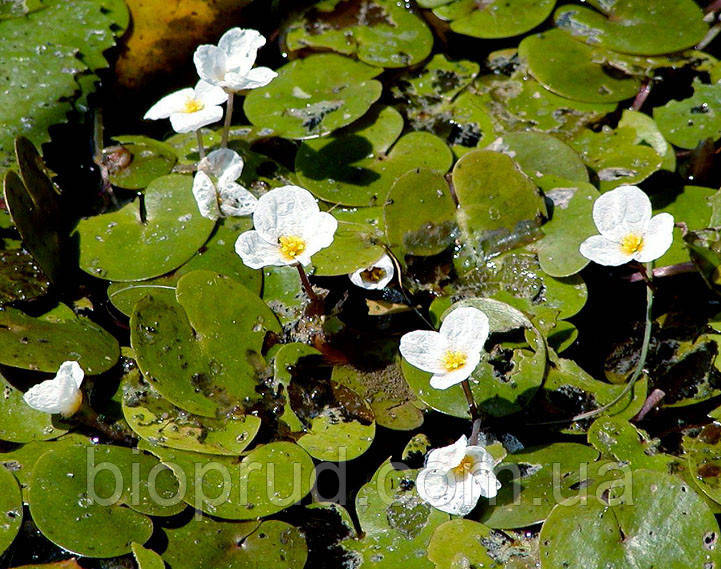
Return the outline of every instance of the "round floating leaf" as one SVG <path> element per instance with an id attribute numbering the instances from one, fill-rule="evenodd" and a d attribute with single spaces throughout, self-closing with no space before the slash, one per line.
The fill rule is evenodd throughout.
<path id="1" fill-rule="evenodd" d="M 518 411 L 532 398 L 545 377 L 547 352 L 543 335 L 523 313 L 507 304 L 493 299 L 469 299 L 460 302 L 445 311 L 445 315 L 457 307 L 471 306 L 484 311 L 490 320 L 491 339 L 486 345 L 487 352 L 468 380 L 477 405 L 492 416 L 504 416 Z M 455 385 L 444 390 L 430 388 L 430 374 L 413 367 L 404 360 L 401 367 L 405 378 L 420 400 L 440 412 L 459 417 L 469 417 L 468 405 L 461 386 Z M 529 338 L 529 344 L 513 349 L 504 349 L 501 343 L 494 340 L 493 334 L 504 334 L 515 330 L 523 330 Z"/>
<path id="2" fill-rule="evenodd" d="M 166 144 L 174 149 L 179 163 L 187 165 L 195 165 L 200 159 L 198 144 L 198 138 L 195 132 L 177 133 L 164 140 L 164 144 Z M 208 152 L 220 147 L 222 137 L 221 133 L 209 128 L 200 128 L 204 149 Z"/>
<path id="3" fill-rule="evenodd" d="M 551 30 L 546 32 L 525 38 L 519 45 L 519 55 L 527 63 L 530 73 L 546 88 L 564 97 L 575 100 L 593 103 L 613 103 L 635 96 L 641 81 L 632 77 L 618 77 L 606 72 L 593 48 L 577 41 L 564 31 L 558 30 Z"/>
<path id="4" fill-rule="evenodd" d="M 505 38 L 522 34 L 534 28 L 543 22 L 551 13 L 557 0 L 513 0 L 482 2 L 477 2 L 473 0 L 456 0 L 434 9 L 434 14 L 441 19 L 451 21 L 450 27 L 454 32 L 477 38 L 488 39 Z"/>
<path id="5" fill-rule="evenodd" d="M 0 250 L 0 305 L 16 302 L 31 301 L 47 294 L 51 283 L 42 271 L 33 257 L 23 249 L 14 249 L 10 250 Z"/>
<path id="6" fill-rule="evenodd" d="M 354 55 L 367 64 L 390 68 L 405 67 L 421 62 L 429 55 L 433 44 L 433 36 L 424 21 L 412 12 L 409 5 L 397 3 L 393 0 L 324 0 L 304 12 L 287 28 L 285 41 L 290 50 L 309 48 L 329 49 L 347 55 Z"/>
<path id="7" fill-rule="evenodd" d="M 355 502 L 363 537 L 358 539 L 349 539 L 342 542 L 342 546 L 360 556 L 364 565 L 381 569 L 396 568 L 413 560 L 413 569 L 433 569 L 433 564 L 425 557 L 428 544 L 436 528 L 449 519 L 449 515 L 431 507 L 420 498 L 415 489 L 416 470 L 396 470 L 391 462 L 387 459 L 375 473 L 372 479 L 359 490 Z"/>
<path id="8" fill-rule="evenodd" d="M 200 567 L 213 567 L 229 569 L 255 569 L 259 567 L 271 567 L 275 569 L 299 569 L 305 566 L 308 552 L 305 539 L 300 531 L 289 524 L 279 521 L 264 521 L 234 522 L 218 521 L 205 517 L 199 517 L 176 529 L 164 529 L 168 545 L 163 557 L 173 569 L 196 569 Z"/>
<path id="9" fill-rule="evenodd" d="M 153 551 L 145 548 L 141 545 L 135 542 L 131 544 L 132 552 L 139 569 L 165 569 L 165 565 L 160 555 Z"/>
<path id="10" fill-rule="evenodd" d="M 242 453 L 251 442 L 259 430 L 261 422 L 257 416 L 245 415 L 234 410 L 217 419 L 193 415 L 173 405 L 157 393 L 143 378 L 135 367 L 125 377 L 121 384 L 123 416 L 132 430 L 140 436 L 154 444 L 202 453 L 237 456 Z"/>
<path id="11" fill-rule="evenodd" d="M 7 307 L 0 311 L 0 363 L 19 368 L 45 372 L 55 372 L 64 361 L 70 360 L 77 361 L 88 375 L 96 375 L 108 370 L 118 361 L 120 349 L 117 340 L 100 326 L 86 318 L 76 316 L 69 307 L 61 304 L 49 312 L 37 318 L 29 316 L 17 309 Z"/>
<path id="12" fill-rule="evenodd" d="M 649 116 L 640 112 L 627 109 L 623 111 L 621 119 L 618 124 L 619 127 L 632 127 L 636 132 L 636 144 L 644 143 L 649 145 L 656 151 L 658 155 L 663 157 L 662 169 L 672 172 L 676 170 L 676 156 L 674 148 L 667 142 L 654 120 Z"/>
<path id="13" fill-rule="evenodd" d="M 178 483 L 169 470 L 158 466 L 158 461 L 151 456 L 135 452 L 128 448 L 102 445 L 92 446 L 73 445 L 62 449 L 52 450 L 41 456 L 34 468 L 28 496 L 32 518 L 40 531 L 58 546 L 79 555 L 104 558 L 119 556 L 131 552 L 131 542 L 145 543 L 152 533 L 152 521 L 143 514 L 168 516 L 181 512 L 185 505 L 180 501 Z"/>
<path id="14" fill-rule="evenodd" d="M 721 105 L 721 84 L 704 85 L 698 80 L 694 80 L 694 95 L 684 100 L 671 100 L 663 106 L 654 108 L 653 115 L 663 136 L 671 143 L 681 148 L 693 149 L 706 139 L 717 140 L 721 137 L 721 113 L 718 109 Z"/>
<path id="15" fill-rule="evenodd" d="M 235 520 L 248 520 L 272 515 L 293 505 L 309 493 L 315 482 L 314 464 L 310 456 L 298 445 L 288 442 L 275 442 L 257 447 L 248 453 L 239 461 L 237 457 L 216 456 L 210 464 L 207 455 L 150 445 L 142 440 L 138 447 L 152 452 L 175 473 L 177 477 L 187 482 L 187 491 L 183 499 L 197 509 L 219 518 Z"/>
<path id="16" fill-rule="evenodd" d="M 314 275 L 319 276 L 332 276 L 349 274 L 360 268 L 368 267 L 385 253 L 385 249 L 381 244 L 383 236 L 377 229 L 370 225 L 346 222 L 338 222 L 338 227 L 331 245 L 315 254 L 313 258 L 313 264 L 315 268 Z"/>
<path id="17" fill-rule="evenodd" d="M 552 177 L 545 177 L 540 182 L 546 196 L 552 202 L 551 219 L 542 226 L 544 237 L 532 245 L 538 255 L 539 263 L 544 272 L 554 277 L 567 277 L 580 272 L 590 262 L 578 252 L 580 244 L 586 239 L 597 232 L 592 216 L 593 204 L 600 194 L 590 183 L 568 181 Z"/>
<path id="18" fill-rule="evenodd" d="M 406 381 L 397 362 L 393 362 L 386 367 L 381 369 L 364 371 L 351 366 L 334 366 L 331 379 L 352 389 L 363 397 L 369 404 L 373 412 L 377 424 L 383 427 L 396 430 L 413 430 L 423 425 L 424 417 L 422 412 L 418 407 L 416 398 Z"/>
<path id="19" fill-rule="evenodd" d="M 560 504 L 555 507 L 543 526 L 540 536 L 540 556 L 542 569 L 555 569 L 566 566 L 597 567 L 601 563 L 607 566 L 622 567 L 662 567 L 673 569 L 713 567 L 721 563 L 721 554 L 717 545 L 719 526 L 714 516 L 702 499 L 680 478 L 647 470 L 638 470 L 616 490 L 621 496 L 605 501 L 592 497 L 586 503 Z"/>
<path id="20" fill-rule="evenodd" d="M 262 297 L 283 325 L 297 322 L 302 315 L 308 297 L 303 289 L 296 267 L 282 266 L 284 267 L 264 267 L 263 272 L 263 290 Z"/>
<path id="21" fill-rule="evenodd" d="M 246 286 L 250 290 L 259 294 L 262 287 L 262 273 L 258 270 L 251 269 L 244 264 L 233 248 L 239 234 L 252 228 L 252 218 L 227 218 L 220 221 L 208 242 L 187 262 L 170 275 L 139 282 L 121 283 L 110 283 L 107 291 L 108 297 L 115 307 L 127 316 L 131 316 L 134 304 L 146 295 L 150 294 L 171 303 L 175 298 L 175 288 L 180 277 L 194 270 L 210 270 L 230 277 Z"/>
<path id="22" fill-rule="evenodd" d="M 182 409 L 201 416 L 214 417 L 219 405 L 228 408 L 246 399 L 256 398 L 257 371 L 264 366 L 260 353 L 267 330 L 280 333 L 280 326 L 272 312 L 255 294 L 233 279 L 208 271 L 193 271 L 179 279 L 176 291 L 177 303 L 171 304 L 159 299 L 149 296 L 136 303 L 131 320 L 131 343 L 136 353 L 139 367 L 148 381 L 167 400 Z"/>
<path id="23" fill-rule="evenodd" d="M 429 560 L 435 564 L 435 569 L 457 569 L 461 567 L 480 567 L 492 569 L 502 567 L 490 556 L 482 543 L 489 538 L 491 531 L 487 526 L 471 520 L 463 519 L 455 519 L 444 523 L 437 527 L 429 543 L 427 555 Z"/>
<path id="24" fill-rule="evenodd" d="M 570 142 L 584 161 L 596 174 L 599 180 L 600 191 L 604 192 L 622 185 L 631 185 L 639 183 L 661 168 L 663 161 L 663 157 L 659 155 L 653 147 L 639 143 L 636 130 L 631 127 L 620 127 L 614 130 L 604 126 L 602 130 L 597 133 L 586 129 Z"/>
<path id="25" fill-rule="evenodd" d="M 254 90 L 245 98 L 244 109 L 249 121 L 259 127 L 271 129 L 276 136 L 300 139 L 312 138 L 325 135 L 360 118 L 380 96 L 382 89 L 381 83 L 373 79 L 381 70 L 339 55 L 331 54 L 320 54 L 290 62 L 278 70 L 278 76 L 268 86 Z"/>
<path id="26" fill-rule="evenodd" d="M 0 468 L 0 554 L 4 552 L 13 542 L 22 524 L 23 516 L 23 504 L 21 492 L 18 482 L 12 474 L 4 468 Z"/>
<path id="27" fill-rule="evenodd" d="M 487 149 L 504 153 L 514 160 L 521 168 L 525 174 L 541 185 L 544 177 L 549 175 L 580 182 L 588 182 L 588 171 L 579 156 L 571 147 L 554 136 L 542 133 L 525 131 L 519 131 L 505 134 L 497 139 Z"/>
<path id="28" fill-rule="evenodd" d="M 288 387 L 292 379 L 292 375 L 295 367 L 301 359 L 310 356 L 318 356 L 322 354 L 313 347 L 302 343 L 295 342 L 287 344 L 279 345 L 271 349 L 267 355 L 268 358 L 273 358 L 274 385 L 278 388 L 282 388 L 281 395 L 285 398 L 284 410 L 279 420 L 285 423 L 291 432 L 300 432 L 304 428 L 303 424 L 291 408 L 288 393 Z"/>
<path id="29" fill-rule="evenodd" d="M 508 248 L 509 241 L 520 240 L 534 232 L 547 212 L 544 199 L 532 181 L 523 173 L 512 159 L 502 153 L 478 150 L 467 154 L 458 161 L 453 170 L 453 182 L 460 208 L 458 214 L 459 226 L 464 234 L 466 243 L 484 256 Z"/>
<path id="30" fill-rule="evenodd" d="M 402 175 L 415 168 L 429 169 L 444 173 L 450 168 L 453 159 L 451 152 L 442 140 L 429 133 L 413 132 L 400 138 L 403 128 L 403 120 L 399 112 L 391 107 L 383 107 L 363 120 L 358 126 L 331 137 L 308 141 L 301 145 L 296 156 L 296 168 L 300 184 L 325 201 L 347 205 L 365 206 L 382 204 L 394 182 Z"/>
<path id="31" fill-rule="evenodd" d="M 139 198 L 114 212 L 81 220 L 74 235 L 80 240 L 80 267 L 90 274 L 107 280 L 124 281 L 144 280 L 167 273 L 184 263 L 206 242 L 214 227 L 214 222 L 201 216 L 191 190 L 193 177 L 177 174 L 158 177 L 147 187 L 143 198 Z"/>
<path id="32" fill-rule="evenodd" d="M 686 229 L 690 231 L 700 230 L 711 226 L 712 207 L 710 199 L 717 194 L 717 190 L 698 186 L 685 186 L 681 192 L 673 197 L 669 203 L 669 195 L 652 195 L 652 203 L 656 206 L 653 213 L 667 212 L 674 216 L 675 222 L 685 224 L 685 230 L 675 226 L 673 243 L 667 252 L 655 262 L 656 266 L 663 266 L 689 262 L 690 258 L 688 248 L 684 245 L 683 235 Z"/>
<path id="33" fill-rule="evenodd" d="M 617 463 L 595 463 L 599 453 L 594 449 L 585 445 L 561 442 L 522 450 L 508 455 L 496 468 L 496 474 L 502 484 L 494 503 L 489 505 L 481 512 L 480 521 L 491 528 L 512 528 L 529 526 L 544 520 L 558 501 L 593 492 L 593 488 L 609 477 L 598 475 L 605 472 L 600 467 L 605 465 L 608 472 L 612 471 L 612 465 L 617 467 L 613 472 L 618 473 Z"/>
<path id="34" fill-rule="evenodd" d="M 104 151 L 107 156 L 118 152 L 122 153 L 122 159 L 128 161 L 128 164 L 113 168 L 111 164 L 109 180 L 112 184 L 121 188 L 130 189 L 142 189 L 146 187 L 155 179 L 170 173 L 177 160 L 176 152 L 173 147 L 145 136 L 124 135 L 126 136 L 114 136 L 113 139 L 120 144 L 121 149 L 113 147 Z"/>
<path id="35" fill-rule="evenodd" d="M 57 438 L 68 431 L 69 426 L 59 421 L 55 416 L 32 409 L 23 399 L 23 393 L 12 386 L 1 374 L 0 377 L 0 429 L 0 439 L 6 441 L 20 443 Z"/>
<path id="36" fill-rule="evenodd" d="M 443 251 L 452 243 L 454 231 L 456 227 L 456 208 L 445 179 L 440 173 L 419 169 L 407 173 L 398 178 L 388 194 L 384 212 L 387 241 L 401 259 L 405 254 L 414 255 L 434 255 Z"/>
<path id="37" fill-rule="evenodd" d="M 310 386 L 306 389 L 294 384 L 289 385 L 290 402 L 293 411 L 307 426 L 296 439 L 297 443 L 313 457 L 322 461 L 340 462 L 357 458 L 368 450 L 375 437 L 376 428 L 373 412 L 368 404 L 349 388 L 331 381 L 329 386 Z"/>
<path id="38" fill-rule="evenodd" d="M 602 13 L 585 6 L 564 6 L 557 11 L 554 17 L 557 26 L 566 31 L 576 38 L 591 45 L 598 45 L 618 52 L 642 55 L 658 55 L 680 51 L 694 46 L 703 39 L 708 29 L 704 21 L 702 9 L 692 0 L 666 0 L 662 2 L 648 2 L 644 0 L 622 0 L 611 2 L 600 0 L 593 0 L 589 3 Z"/>
<path id="39" fill-rule="evenodd" d="M 700 490 L 713 501 L 721 504 L 721 426 L 717 421 L 703 427 L 696 437 L 684 439 L 684 447 L 686 451 L 686 460 L 692 478 Z"/>

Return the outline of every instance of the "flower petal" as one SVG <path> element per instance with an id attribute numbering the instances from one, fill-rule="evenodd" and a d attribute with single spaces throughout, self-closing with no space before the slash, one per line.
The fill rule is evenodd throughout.
<path id="1" fill-rule="evenodd" d="M 265 45 L 266 41 L 265 37 L 256 30 L 250 29 L 243 29 L 235 27 L 227 31 L 221 38 L 218 43 L 218 47 L 225 52 L 227 59 L 227 70 L 244 75 L 250 71 L 256 59 L 258 50 Z"/>
<path id="2" fill-rule="evenodd" d="M 191 113 L 178 112 L 171 115 L 170 118 L 171 125 L 176 132 L 181 133 L 193 132 L 203 127 L 220 121 L 223 117 L 223 109 L 219 106 L 207 106 L 199 111 Z"/>
<path id="3" fill-rule="evenodd" d="M 492 455 L 481 445 L 471 445 L 466 448 L 465 454 L 473 459 L 475 468 L 479 468 L 483 467 L 493 469 L 495 465 L 495 461 Z"/>
<path id="4" fill-rule="evenodd" d="M 206 218 L 213 220 L 217 220 L 220 216 L 220 210 L 218 204 L 218 197 L 216 188 L 209 176 L 204 171 L 199 170 L 194 177 L 193 182 L 192 191 L 199 209 L 201 215 Z"/>
<path id="5" fill-rule="evenodd" d="M 459 307 L 448 314 L 443 321 L 439 331 L 445 337 L 452 348 L 466 352 L 469 356 L 473 353 L 481 351 L 489 335 L 489 320 L 485 313 L 475 307 Z"/>
<path id="6" fill-rule="evenodd" d="M 257 231 L 252 230 L 243 233 L 239 236 L 235 244 L 235 251 L 241 258 L 246 265 L 254 269 L 259 269 L 265 266 L 281 266 L 291 264 L 283 258 L 278 247 L 264 240 Z"/>
<path id="7" fill-rule="evenodd" d="M 447 373 L 444 369 L 442 373 L 435 374 L 431 377 L 430 382 L 431 387 L 438 389 L 446 389 L 461 382 L 470 377 L 480 361 L 481 355 L 480 351 L 467 352 L 467 359 L 465 365 L 457 369 Z"/>
<path id="8" fill-rule="evenodd" d="M 642 190 L 635 186 L 621 186 L 600 196 L 594 204 L 593 213 L 593 218 L 600 234 L 610 240 L 618 242 L 627 234 L 634 233 L 641 235 L 645 233 L 652 215 L 651 203 L 648 197 Z"/>
<path id="9" fill-rule="evenodd" d="M 236 92 L 263 87 L 267 85 L 277 77 L 277 73 L 271 69 L 266 67 L 258 67 L 252 69 L 246 73 L 240 73 L 232 72 L 226 73 L 224 80 L 224 87 L 232 91 Z"/>
<path id="10" fill-rule="evenodd" d="M 56 377 L 64 376 L 70 378 L 78 389 L 79 389 L 83 381 L 85 375 L 84 371 L 77 361 L 65 361 L 59 368 Z"/>
<path id="11" fill-rule="evenodd" d="M 445 370 L 442 364 L 442 358 L 447 348 L 447 344 L 444 338 L 438 332 L 422 330 L 417 330 L 403 335 L 400 342 L 400 353 L 406 361 L 415 367 L 424 371 L 434 373 L 443 373 Z"/>
<path id="12" fill-rule="evenodd" d="M 463 476 L 457 475 L 453 472 L 446 473 L 442 471 L 430 469 L 424 469 L 419 474 L 416 480 L 416 486 L 419 496 L 435 508 L 450 514 L 464 516 L 471 512 L 476 505 L 481 495 L 481 488 L 470 475 Z"/>
<path id="13" fill-rule="evenodd" d="M 195 98 L 201 101 L 207 108 L 215 105 L 220 105 L 228 100 L 228 94 L 220 87 L 212 84 L 201 79 L 194 88 Z"/>
<path id="14" fill-rule="evenodd" d="M 320 250 L 329 246 L 332 244 L 338 224 L 337 220 L 330 214 L 326 212 L 318 212 L 313 214 L 309 214 L 302 220 L 304 226 L 301 232 L 301 236 L 306 240 L 306 250 L 303 252 L 310 257 Z"/>
<path id="15" fill-rule="evenodd" d="M 581 244 L 579 250 L 582 255 L 588 259 L 599 264 L 607 266 L 619 266 L 633 260 L 633 255 L 629 255 L 623 252 L 619 244 L 600 235 L 596 235 L 588 238 Z"/>
<path id="16" fill-rule="evenodd" d="M 226 56 L 224 51 L 216 46 L 207 45 L 200 45 L 196 50 L 194 54 L 193 59 L 198 74 L 202 80 L 213 85 L 220 86 L 220 83 L 225 80 L 226 70 Z"/>
<path id="17" fill-rule="evenodd" d="M 219 184 L 220 210 L 224 216 L 242 216 L 252 214 L 256 207 L 258 199 L 255 196 L 242 186 L 232 181 L 231 183 Z"/>
<path id="18" fill-rule="evenodd" d="M 203 171 L 207 174 L 216 178 L 219 185 L 234 182 L 241 176 L 244 165 L 244 162 L 241 156 L 233 150 L 226 148 L 222 148 L 211 152 L 203 159 L 198 163 L 198 169 Z"/>
<path id="19" fill-rule="evenodd" d="M 385 254 L 370 266 L 359 269 L 349 275 L 351 282 L 357 286 L 369 290 L 380 290 L 385 288 L 393 278 L 395 273 L 395 269 L 393 261 L 389 255 Z M 383 276 L 377 281 L 367 281 L 363 279 L 363 274 L 375 268 L 383 271 Z"/>
<path id="20" fill-rule="evenodd" d="M 313 196 L 306 190 L 297 186 L 289 185 L 274 189 L 265 194 L 259 199 L 253 218 L 255 228 L 264 239 L 271 243 L 275 243 L 281 235 L 304 236 L 304 228 L 308 218 L 319 213 L 319 208 Z"/>
<path id="21" fill-rule="evenodd" d="M 155 120 L 168 118 L 173 114 L 183 110 L 187 101 L 192 99 L 195 93 L 192 88 L 186 88 L 170 94 L 162 98 L 146 112 L 143 119 L 150 120 Z"/>
<path id="22" fill-rule="evenodd" d="M 488 499 L 495 497 L 502 484 L 497 479 L 492 468 L 481 466 L 481 467 L 474 469 L 471 474 L 471 478 L 474 486 L 473 494 L 479 493 L 477 494 Z"/>
<path id="23" fill-rule="evenodd" d="M 467 443 L 466 435 L 462 435 L 456 442 L 450 445 L 431 450 L 428 454 L 426 460 L 426 468 L 443 469 L 449 470 L 458 466 L 466 455 Z"/>
<path id="24" fill-rule="evenodd" d="M 644 244 L 642 250 L 634 256 L 636 260 L 644 263 L 653 261 L 659 258 L 665 254 L 671 246 L 673 242 L 674 219 L 672 215 L 667 213 L 662 213 L 655 216 L 650 220 L 647 232 L 644 236 Z"/>

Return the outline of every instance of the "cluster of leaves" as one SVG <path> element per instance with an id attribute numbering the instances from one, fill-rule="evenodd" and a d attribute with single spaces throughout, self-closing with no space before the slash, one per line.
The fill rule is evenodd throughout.
<path id="1" fill-rule="evenodd" d="M 668 212 L 685 225 L 657 267 L 694 265 L 709 287 L 719 286 L 721 205 L 716 189 L 678 183 L 710 157 L 721 134 L 721 66 L 712 55 L 694 49 L 709 29 L 693 0 L 595 2 L 561 5 L 541 33 L 531 33 L 554 13 L 555 1 L 422 0 L 415 7 L 387 0 L 325 0 L 294 14 L 283 24 L 283 48 L 293 56 L 272 83 L 247 95 L 242 111 L 250 125 L 231 128 L 230 145 L 246 162 L 240 182 L 257 195 L 290 182 L 305 187 L 340 221 L 334 243 L 313 257 L 313 282 L 325 292 L 325 315 L 306 313 L 306 301 L 293 267 L 250 270 L 232 250 L 237 235 L 253 226 L 248 218 L 201 218 L 191 192 L 192 170 L 199 157 L 195 135 L 178 134 L 161 141 L 142 135 L 115 135 L 106 172 L 113 208 L 74 223 L 67 189 L 55 186 L 34 145 L 47 141 L 47 128 L 84 100 L 115 36 L 128 25 L 123 2 L 0 2 L 0 43 L 10 41 L 6 91 L 24 103 L 6 105 L 10 128 L 0 135 L 0 168 L 18 162 L 4 177 L 6 211 L 0 217 L 3 262 L 0 277 L 0 359 L 4 397 L 0 401 L 1 468 L 0 549 L 9 549 L 27 515 L 46 539 L 76 555 L 102 559 L 132 554 L 141 569 L 213 567 L 304 567 L 321 520 L 330 531 L 315 562 L 327 552 L 358 567 L 470 567 L 712 566 L 721 564 L 716 513 L 721 512 L 721 430 L 716 423 L 686 430 L 679 449 L 666 449 L 633 423 L 652 389 L 664 390 L 666 407 L 697 407 L 720 395 L 719 324 L 708 307 L 695 319 L 671 312 L 657 317 L 648 376 L 618 401 L 639 351 L 635 336 L 620 341 L 605 362 L 605 379 L 597 379 L 568 357 L 580 336 L 574 319 L 587 302 L 587 260 L 578 253 L 579 243 L 596 232 L 590 215 L 595 197 L 619 185 L 644 183 L 657 212 Z M 492 333 L 485 358 L 469 380 L 476 402 L 493 421 L 486 436 L 503 486 L 495 503 L 483 504 L 466 519 L 452 519 L 422 501 L 413 486 L 417 471 L 383 459 L 395 451 L 376 441 L 384 458 L 369 452 L 378 433 L 418 431 L 429 416 L 470 417 L 461 386 L 431 390 L 428 375 L 400 360 L 398 334 L 427 320 L 435 325 L 456 306 L 475 306 L 488 314 Z M 21 391 L 67 360 L 77 360 L 90 377 L 91 410 L 68 422 L 27 408 Z M 346 462 L 363 457 L 364 483 L 354 498 L 358 525 L 340 503 L 309 502 L 317 461 Z M 345 277 L 388 252 L 398 261 L 399 277 L 386 292 L 360 294 Z M 549 419 L 565 420 L 538 446 L 522 449 L 502 433 Z M 118 493 L 111 478 L 97 477 L 102 504 L 87 495 L 89 461 L 113 464 L 126 482 Z M 460 60 L 444 48 L 462 34 L 479 51 L 491 40 L 512 38 L 507 49 Z M 688 91 L 680 101 L 652 97 L 663 76 L 685 77 Z M 408 465 L 429 449 L 429 438 L 416 432 L 402 454 Z M 207 128 L 200 133 L 207 150 L 220 146 L 220 132 Z M 567 419 L 614 402 L 595 422 Z M 47 33 L 29 64 L 27 36 Z M 131 482 L 151 476 L 161 501 Z M 439 444 L 460 433 L 431 429 L 427 435 Z M 151 538 L 155 528 L 164 535 L 161 548 Z M 558 430 L 578 439 L 559 443 Z M 229 498 L 215 500 L 224 484 Z"/>

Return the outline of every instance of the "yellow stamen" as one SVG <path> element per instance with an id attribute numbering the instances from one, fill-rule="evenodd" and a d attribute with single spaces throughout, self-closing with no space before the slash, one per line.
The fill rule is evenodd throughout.
<path id="1" fill-rule="evenodd" d="M 443 367 L 449 372 L 456 370 L 463 367 L 467 361 L 467 354 L 463 352 L 459 351 L 454 351 L 448 350 L 445 354 L 442 359 Z"/>
<path id="2" fill-rule="evenodd" d="M 386 276 L 386 271 L 379 267 L 373 267 L 373 268 L 360 272 L 361 279 L 365 282 L 376 283 Z"/>
<path id="3" fill-rule="evenodd" d="M 302 238 L 295 236 L 281 236 L 279 239 L 280 250 L 282 255 L 288 260 L 293 260 L 306 249 L 306 243 Z"/>
<path id="4" fill-rule="evenodd" d="M 628 255 L 632 255 L 639 252 L 643 249 L 644 243 L 643 237 L 639 236 L 635 234 L 627 234 L 621 241 L 621 249 L 624 254 Z"/>
<path id="5" fill-rule="evenodd" d="M 183 111 L 185 113 L 194 113 L 201 110 L 205 107 L 202 102 L 196 99 L 190 99 L 186 101 Z"/>
<path id="6" fill-rule="evenodd" d="M 472 457 L 466 455 L 459 464 L 453 469 L 458 475 L 463 475 L 472 470 L 474 466 L 474 461 Z"/>

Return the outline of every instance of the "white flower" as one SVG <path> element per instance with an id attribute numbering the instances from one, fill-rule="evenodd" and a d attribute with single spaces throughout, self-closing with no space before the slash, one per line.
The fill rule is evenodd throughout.
<path id="1" fill-rule="evenodd" d="M 384 254 L 383 256 L 368 267 L 359 269 L 349 275 L 351 282 L 359 287 L 370 290 L 379 290 L 385 288 L 392 279 L 395 272 L 393 261 L 388 254 Z"/>
<path id="2" fill-rule="evenodd" d="M 311 256 L 332 244 L 338 221 L 330 214 L 320 211 L 315 199 L 308 191 L 297 186 L 289 185 L 272 190 L 261 197 L 258 201 L 253 217 L 255 229 L 241 234 L 236 241 L 235 250 L 247 266 L 256 269 L 266 266 L 277 266 L 298 264 L 305 265 L 311 263 Z"/>
<path id="3" fill-rule="evenodd" d="M 449 514 L 465 516 L 475 507 L 480 497 L 493 498 L 501 486 L 494 473 L 495 460 L 481 445 L 469 446 L 466 437 L 462 436 L 452 445 L 433 450 L 428 454 L 425 467 L 419 473 L 416 480 L 417 491 L 420 497 L 434 507 Z"/>
<path id="4" fill-rule="evenodd" d="M 78 363 L 74 361 L 66 361 L 59 368 L 57 374 L 53 379 L 44 381 L 30 388 L 24 395 L 25 402 L 32 408 L 47 413 L 60 414 L 68 418 L 80 409 L 83 399 L 80 389 L 84 376 L 84 372 Z"/>
<path id="5" fill-rule="evenodd" d="M 205 81 L 231 92 L 237 92 L 264 86 L 271 82 L 278 74 L 266 67 L 253 68 L 258 51 L 266 42 L 265 38 L 255 30 L 249 29 L 231 28 L 221 38 L 217 46 L 213 45 L 202 45 L 197 48 L 193 58 L 199 76 Z"/>
<path id="6" fill-rule="evenodd" d="M 144 119 L 155 120 L 169 118 L 173 129 L 178 133 L 184 133 L 196 131 L 203 127 L 221 120 L 223 116 L 223 109 L 220 105 L 226 101 L 228 97 L 227 93 L 221 88 L 200 80 L 194 88 L 182 89 L 164 97 L 149 109 L 145 115 Z"/>
<path id="7" fill-rule="evenodd" d="M 438 332 L 418 330 L 404 334 L 400 343 L 400 353 L 412 365 L 422 370 L 433 373 L 430 382 L 431 386 L 438 389 L 444 389 L 462 382 L 470 376 L 480 361 L 482 349 L 489 335 L 489 320 L 483 312 L 473 307 L 461 307 L 452 311 L 444 320 Z"/>
<path id="8" fill-rule="evenodd" d="M 241 175 L 244 165 L 243 159 L 234 151 L 226 148 L 222 148 L 212 152 L 198 163 L 198 170 L 194 178 L 192 190 L 202 216 L 214 220 L 222 217 L 247 215 L 253 212 L 258 199 L 246 189 L 235 181 Z"/>
<path id="9" fill-rule="evenodd" d="M 643 263 L 651 262 L 663 256 L 672 244 L 673 239 L 674 217 L 666 212 L 652 217 L 652 207 L 648 196 L 636 186 L 621 186 L 602 195 L 596 200 L 593 210 L 593 219 L 600 234 L 588 238 L 580 245 L 580 253 L 590 260 L 602 265 L 618 266 L 634 260 Z"/>

